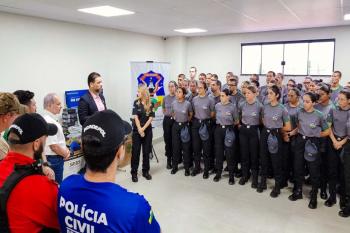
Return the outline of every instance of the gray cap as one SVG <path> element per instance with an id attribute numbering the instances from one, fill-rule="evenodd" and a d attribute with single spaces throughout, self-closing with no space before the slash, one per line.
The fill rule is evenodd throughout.
<path id="1" fill-rule="evenodd" d="M 206 124 L 203 123 L 199 129 L 199 135 L 202 141 L 205 141 L 209 139 L 209 132 L 207 127 Z"/>
<path id="2" fill-rule="evenodd" d="M 278 151 L 278 140 L 276 136 L 270 133 L 267 139 L 268 149 L 268 151 L 272 154 L 276 154 Z"/>
<path id="3" fill-rule="evenodd" d="M 232 146 L 234 142 L 236 137 L 235 138 L 235 134 L 233 130 L 229 128 L 227 128 L 226 131 L 225 136 L 224 143 L 226 147 L 232 147 Z"/>
<path id="4" fill-rule="evenodd" d="M 190 140 L 191 139 L 189 130 L 187 126 L 184 126 L 181 130 L 180 134 L 181 140 L 184 143 L 188 143 Z"/>
<path id="5" fill-rule="evenodd" d="M 316 145 L 312 142 L 310 141 L 312 140 L 307 140 L 305 144 L 305 148 L 304 155 L 305 160 L 309 162 L 312 162 L 316 160 L 318 154 L 318 150 Z"/>

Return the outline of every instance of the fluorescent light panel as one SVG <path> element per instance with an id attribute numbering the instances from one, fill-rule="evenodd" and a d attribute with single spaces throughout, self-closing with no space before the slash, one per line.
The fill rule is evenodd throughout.
<path id="1" fill-rule="evenodd" d="M 87 8 L 78 9 L 78 11 L 97 15 L 107 17 L 119 16 L 126 15 L 134 14 L 135 12 L 130 11 L 106 5 L 107 6 L 102 6 Z"/>
<path id="2" fill-rule="evenodd" d="M 197 33 L 206 32 L 208 31 L 203 29 L 197 28 L 187 28 L 185 29 L 175 29 L 174 31 L 182 33 Z"/>
<path id="3" fill-rule="evenodd" d="M 344 20 L 350 20 L 350 14 L 345 14 L 344 16 Z"/>

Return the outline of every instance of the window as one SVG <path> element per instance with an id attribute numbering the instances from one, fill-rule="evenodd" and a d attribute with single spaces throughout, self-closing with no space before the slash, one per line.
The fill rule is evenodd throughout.
<path id="1" fill-rule="evenodd" d="M 250 74 L 265 74 L 270 70 L 275 71 L 276 73 L 280 72 L 286 75 L 315 75 L 319 76 L 332 74 L 334 66 L 334 57 L 335 39 L 327 39 L 323 40 L 295 41 L 261 43 L 241 44 L 241 75 Z"/>

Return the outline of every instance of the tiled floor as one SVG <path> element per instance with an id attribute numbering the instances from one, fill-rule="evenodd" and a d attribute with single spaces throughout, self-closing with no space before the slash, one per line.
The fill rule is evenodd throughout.
<path id="1" fill-rule="evenodd" d="M 324 201 L 319 198 L 318 207 L 315 211 L 308 208 L 307 189 L 303 199 L 295 202 L 288 201 L 288 196 L 291 191 L 291 184 L 288 189 L 283 189 L 281 195 L 274 200 L 269 196 L 272 181 L 268 190 L 261 194 L 250 188 L 250 183 L 240 187 L 236 178 L 236 184 L 232 186 L 228 185 L 228 177 L 224 176 L 219 183 L 212 182 L 213 175 L 207 180 L 202 179 L 202 174 L 195 177 L 185 177 L 182 169 L 175 175 L 170 175 L 169 171 L 165 169 L 164 144 L 159 142 L 155 146 L 160 162 L 156 163 L 154 158 L 151 162 L 151 173 L 153 177 L 152 181 L 147 181 L 139 175 L 139 183 L 131 183 L 130 167 L 125 168 L 127 172 L 118 172 L 117 182 L 129 190 L 143 194 L 152 206 L 157 219 L 161 225 L 163 233 L 231 233 L 235 232 L 244 233 L 261 232 L 292 233 L 296 232 L 317 233 L 350 233 L 350 218 L 345 219 L 338 216 L 338 205 L 331 208 L 323 206 Z"/>

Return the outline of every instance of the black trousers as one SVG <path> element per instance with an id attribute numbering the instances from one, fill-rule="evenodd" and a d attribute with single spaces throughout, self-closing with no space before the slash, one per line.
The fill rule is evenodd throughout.
<path id="1" fill-rule="evenodd" d="M 329 191 L 330 193 L 334 192 L 335 194 L 336 190 L 336 186 L 338 182 L 338 177 L 340 182 L 342 191 L 344 194 L 345 188 L 344 177 L 344 173 L 342 165 L 340 159 L 340 154 L 343 148 L 341 148 L 338 150 L 335 149 L 332 141 L 329 137 L 327 141 L 328 145 L 328 150 L 327 161 L 326 161 L 328 165 L 328 179 Z"/>
<path id="2" fill-rule="evenodd" d="M 348 139 L 348 141 L 344 146 L 344 152 L 342 164 L 344 177 L 345 195 L 350 197 L 350 142 Z"/>
<path id="3" fill-rule="evenodd" d="M 238 126 L 234 126 L 234 130 L 236 137 L 234 149 L 234 156 L 235 168 L 235 173 L 237 168 L 238 170 L 238 164 L 241 163 L 241 157 L 240 140 L 240 135 Z"/>
<path id="4" fill-rule="evenodd" d="M 296 140 L 294 158 L 294 175 L 295 185 L 294 189 L 302 189 L 303 181 L 304 181 L 305 169 L 305 164 L 307 165 L 310 175 L 311 182 L 312 188 L 316 190 L 319 188 L 320 184 L 320 176 L 321 162 L 321 158 L 320 154 L 318 154 L 316 160 L 312 162 L 309 162 L 304 159 L 305 145 L 305 144 L 308 139 L 303 137 L 302 135 L 298 134 Z M 319 138 L 309 138 L 319 149 L 320 143 L 320 142 Z"/>
<path id="5" fill-rule="evenodd" d="M 182 142 L 181 139 L 180 133 L 182 128 L 185 127 L 189 127 L 189 123 L 180 123 L 174 122 L 172 129 L 172 143 L 173 153 L 172 162 L 173 168 L 177 168 L 183 154 L 183 159 L 185 170 L 189 169 L 191 160 L 191 139 L 189 142 L 185 143 Z"/>
<path id="6" fill-rule="evenodd" d="M 139 165 L 141 148 L 142 147 L 143 160 L 142 163 L 142 172 L 145 173 L 145 172 L 149 172 L 150 168 L 150 163 L 149 156 L 151 152 L 152 148 L 152 141 L 153 135 L 152 128 L 150 125 L 145 131 L 145 136 L 143 137 L 142 138 L 138 132 L 134 130 L 132 134 L 132 147 L 131 168 L 131 173 L 133 174 L 137 174 L 138 169 Z"/>
<path id="7" fill-rule="evenodd" d="M 211 152 L 209 156 L 209 168 L 210 170 L 214 168 L 215 166 L 215 135 L 215 131 L 217 124 L 216 126 L 216 121 L 214 118 L 211 122 L 211 127 L 210 134 L 211 134 L 210 138 L 211 142 Z"/>
<path id="8" fill-rule="evenodd" d="M 163 123 L 163 134 L 165 145 L 165 156 L 169 159 L 167 160 L 171 160 L 173 152 L 172 151 L 172 128 L 174 121 L 171 117 L 167 116 L 164 116 Z"/>
<path id="9" fill-rule="evenodd" d="M 266 178 L 268 174 L 269 160 L 270 159 L 271 161 L 273 172 L 274 173 L 275 185 L 281 186 L 282 182 L 284 181 L 283 174 L 282 170 L 283 158 L 281 154 L 282 146 L 282 141 L 279 130 L 277 129 L 270 130 L 264 127 L 261 133 L 260 140 L 260 145 L 261 167 L 261 177 Z M 274 154 L 272 154 L 268 151 L 268 147 L 267 140 L 270 133 L 274 134 L 277 137 L 278 141 L 278 152 Z"/>
<path id="10" fill-rule="evenodd" d="M 234 148 L 235 144 L 234 141 L 232 147 L 226 147 L 224 142 L 226 133 L 227 127 L 223 128 L 222 126 L 218 125 L 217 125 L 215 129 L 214 135 L 215 139 L 215 166 L 217 174 L 221 174 L 223 169 L 224 156 L 225 157 L 226 157 L 227 164 L 229 172 L 230 177 L 232 177 L 234 172 L 235 163 L 234 156 Z"/>
<path id="11" fill-rule="evenodd" d="M 252 173 L 258 174 L 259 166 L 259 127 L 257 126 L 250 126 L 248 129 L 246 125 L 242 125 L 239 130 L 240 142 L 241 164 L 243 177 L 249 177 L 249 172 L 251 168 Z"/>
<path id="12" fill-rule="evenodd" d="M 199 121 L 198 119 L 194 119 L 192 122 L 192 130 L 191 128 L 192 134 L 192 144 L 194 159 L 195 167 L 196 169 L 200 169 L 200 163 L 202 152 L 203 152 L 204 165 L 204 169 L 207 173 L 209 171 L 210 163 L 211 150 L 212 146 L 211 141 L 212 143 L 211 136 L 211 121 L 209 120 Z M 209 132 L 209 139 L 205 141 L 201 140 L 201 139 L 199 135 L 199 128 L 200 128 L 202 124 L 206 124 L 207 128 Z"/>
<path id="13" fill-rule="evenodd" d="M 294 171 L 293 164 L 293 156 L 295 152 L 295 150 L 296 136 L 291 136 L 289 142 L 282 142 L 282 157 L 283 165 L 282 163 L 283 169 L 282 167 L 283 175 L 285 181 L 288 181 L 288 179 L 294 177 L 293 172 Z"/>
<path id="14" fill-rule="evenodd" d="M 327 184 L 329 177 L 328 178 L 329 172 L 329 166 L 328 162 L 329 146 L 328 139 L 330 138 L 326 137 L 328 138 L 320 138 L 320 149 L 319 147 L 321 158 L 320 175 L 320 188 L 325 191 L 327 188 Z"/>

